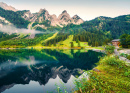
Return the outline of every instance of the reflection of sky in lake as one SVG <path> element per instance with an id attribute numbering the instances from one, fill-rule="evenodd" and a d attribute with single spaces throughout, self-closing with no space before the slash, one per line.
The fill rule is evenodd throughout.
<path id="1" fill-rule="evenodd" d="M 60 87 L 66 86 L 67 87 L 67 91 L 70 91 L 74 86 L 73 81 L 76 76 L 80 77 L 79 76 L 83 73 L 83 70 L 87 70 L 92 69 L 95 65 L 95 63 L 99 60 L 99 56 L 103 55 L 102 54 L 97 52 L 91 51 L 84 52 L 83 50 L 61 50 L 63 51 L 55 50 L 43 50 L 39 51 L 33 50 L 6 50 L 6 52 L 4 51 L 0 51 L 0 59 L 2 59 L 0 63 L 0 92 L 5 91 L 2 93 L 21 93 L 31 93 L 42 92 L 46 93 L 48 91 L 54 91 L 56 88 L 55 84 L 58 83 L 56 84 Z"/>
<path id="2" fill-rule="evenodd" d="M 30 81 L 30 83 L 25 85 L 17 84 L 19 85 L 14 85 L 14 87 L 10 89 L 3 92 L 4 93 L 42 93 L 53 92 L 57 92 L 57 87 L 58 85 L 60 88 L 60 89 L 64 90 L 64 87 L 65 85 L 66 87 L 65 88 L 68 88 L 66 89 L 72 91 L 70 90 L 74 89 L 74 85 L 75 86 L 73 82 L 75 78 L 76 77 L 72 76 L 71 77 L 68 82 L 64 84 L 64 83 L 57 75 L 57 78 L 55 79 L 50 79 L 48 83 L 44 86 L 45 85 L 40 85 L 39 83 L 34 81 Z M 57 84 L 57 86 L 55 85 Z"/>

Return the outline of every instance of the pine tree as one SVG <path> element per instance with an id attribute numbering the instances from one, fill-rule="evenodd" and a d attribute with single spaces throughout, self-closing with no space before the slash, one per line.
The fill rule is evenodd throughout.
<path id="1" fill-rule="evenodd" d="M 69 42 L 71 43 L 71 48 L 75 47 L 74 46 L 73 42 Z"/>
<path id="2" fill-rule="evenodd" d="M 77 37 L 76 42 L 77 44 L 79 41 Z"/>
<path id="3" fill-rule="evenodd" d="M 78 47 L 80 47 L 80 41 L 78 41 Z"/>

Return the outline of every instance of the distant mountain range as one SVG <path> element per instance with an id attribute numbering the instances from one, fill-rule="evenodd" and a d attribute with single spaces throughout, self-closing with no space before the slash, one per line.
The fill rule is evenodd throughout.
<path id="1" fill-rule="evenodd" d="M 71 18 L 69 14 L 68 14 L 66 10 L 64 10 L 57 18 L 57 16 L 53 14 L 54 15 L 50 15 L 48 11 L 45 9 L 40 9 L 39 12 L 35 13 L 32 14 L 29 10 L 25 10 L 21 11 L 17 10 L 13 7 L 12 6 L 8 6 L 8 5 L 2 2 L 0 2 L 0 7 L 4 9 L 5 10 L 10 10 L 15 12 L 20 15 L 21 15 L 22 19 L 23 17 L 24 19 L 29 21 L 32 22 L 42 23 L 47 21 L 47 23 L 51 26 L 58 26 L 63 27 L 63 26 L 71 23 L 79 25 L 77 24 L 80 24 L 84 22 L 78 15 L 75 15 Z M 35 25 L 38 26 L 40 25 Z"/>
<path id="2" fill-rule="evenodd" d="M 83 31 L 87 31 L 92 33 L 99 32 L 99 31 L 104 33 L 107 37 L 109 35 L 113 36 L 110 38 L 119 38 L 119 36 L 125 33 L 130 34 L 130 14 L 126 15 L 124 15 L 117 17 L 114 18 L 101 16 L 89 21 L 84 21 L 77 15 L 75 15 L 72 17 L 71 18 L 65 9 L 58 17 L 55 15 L 50 15 L 48 11 L 45 9 L 40 9 L 39 12 L 35 13 L 32 13 L 28 10 L 26 10 L 20 11 L 16 9 L 11 6 L 9 6 L 6 4 L 2 2 L 0 4 L 0 26 L 7 24 L 12 25 L 14 25 L 19 28 L 23 28 L 34 29 L 43 31 L 50 30 L 48 31 L 59 30 L 57 31 L 76 33 Z"/>
<path id="3" fill-rule="evenodd" d="M 11 6 L 8 6 L 6 3 L 0 2 L 0 7 L 6 10 L 10 10 L 15 12 L 18 11 L 18 10 Z"/>

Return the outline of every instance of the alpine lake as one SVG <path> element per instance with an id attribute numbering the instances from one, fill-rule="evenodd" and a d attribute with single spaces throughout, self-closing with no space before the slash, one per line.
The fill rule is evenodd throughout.
<path id="1" fill-rule="evenodd" d="M 95 67 L 97 62 L 99 61 L 100 57 L 104 55 L 102 52 L 98 52 L 91 50 L 79 49 L 81 50 L 71 49 L 38 49 L 40 50 L 32 49 L 1 49 L 0 52 L 0 93 L 57 93 L 57 88 L 61 89 L 61 91 L 66 91 L 69 93 L 76 89 L 74 83 L 75 79 L 77 79 L 87 70 L 91 70 Z"/>

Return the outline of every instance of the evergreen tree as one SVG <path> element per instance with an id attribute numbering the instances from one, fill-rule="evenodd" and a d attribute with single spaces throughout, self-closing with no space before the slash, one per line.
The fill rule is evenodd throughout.
<path id="1" fill-rule="evenodd" d="M 75 47 L 74 46 L 73 42 L 69 42 L 71 43 L 71 48 Z"/>
<path id="2" fill-rule="evenodd" d="M 77 44 L 79 41 L 77 37 L 76 42 Z"/>
<path id="3" fill-rule="evenodd" d="M 80 41 L 78 41 L 78 47 L 80 47 Z"/>

